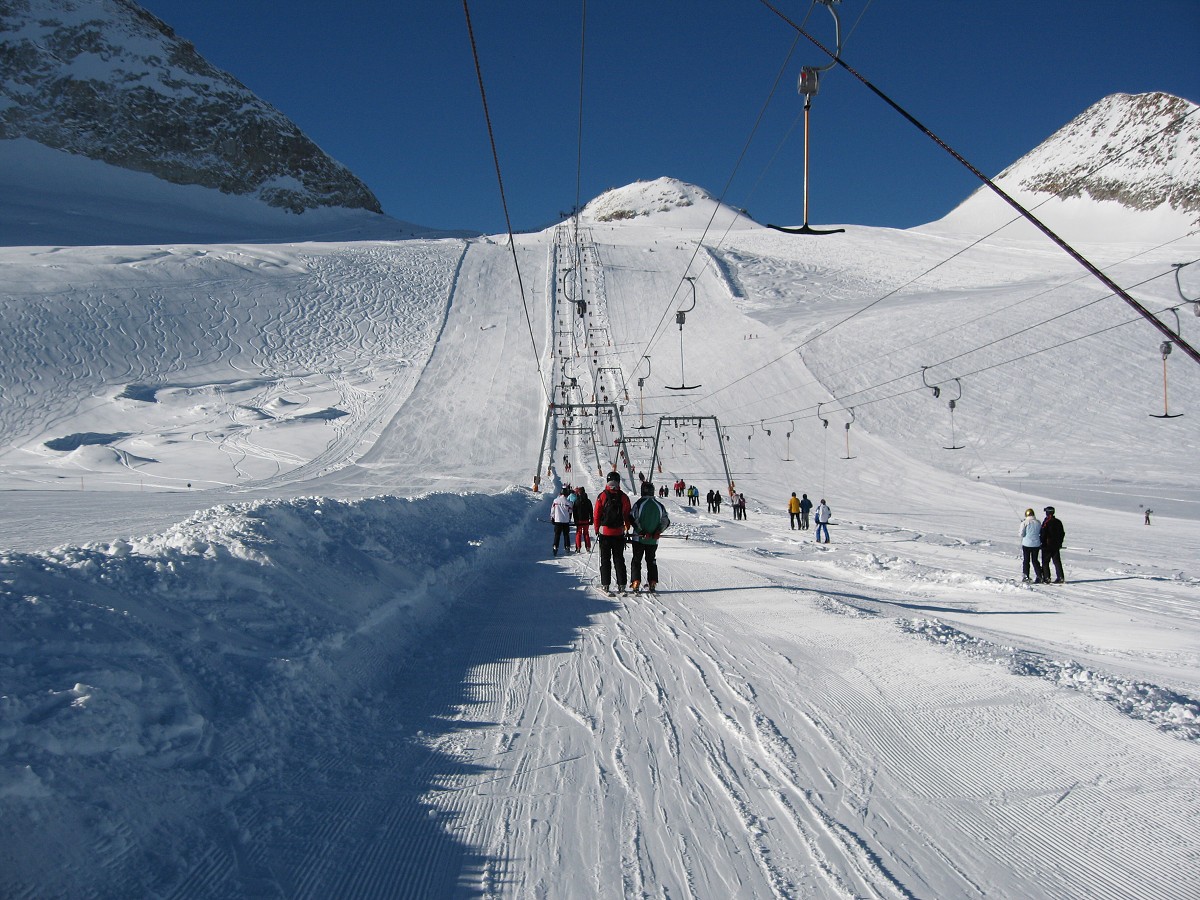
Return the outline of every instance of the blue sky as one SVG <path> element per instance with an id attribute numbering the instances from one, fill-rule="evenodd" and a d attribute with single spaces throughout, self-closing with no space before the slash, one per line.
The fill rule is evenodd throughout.
<path id="1" fill-rule="evenodd" d="M 724 198 L 764 222 L 796 224 L 802 219 L 803 135 L 795 83 L 800 66 L 828 62 L 802 38 L 738 169 L 738 162 L 796 33 L 758 0 L 593 0 L 587 6 L 587 40 L 584 60 L 582 165 L 578 167 L 582 2 L 503 3 L 474 1 L 471 11 L 513 226 L 517 231 L 545 227 L 574 205 L 578 172 L 582 201 L 636 180 L 672 176 L 700 186 Z M 390 215 L 423 225 L 503 231 L 504 221 L 461 2 L 352 2 L 336 8 L 315 0 L 296 0 L 284 6 L 252 0 L 142 0 L 207 58 L 292 118 L 310 137 L 369 184 Z M 1163 90 L 1200 103 L 1200 0 L 1165 0 L 1143 5 L 1120 0 L 843 0 L 844 59 L 987 174 L 996 174 L 1096 101 L 1112 93 Z M 825 75 L 811 112 L 810 222 L 909 227 L 939 218 L 967 196 L 979 182 L 843 70 Z M 831 45 L 834 20 L 820 7 L 807 22 L 813 36 Z M 772 0 L 796 22 L 805 19 L 809 2 Z"/>

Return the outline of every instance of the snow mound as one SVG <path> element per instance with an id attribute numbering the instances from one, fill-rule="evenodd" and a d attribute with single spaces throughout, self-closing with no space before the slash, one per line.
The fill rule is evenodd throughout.
<path id="1" fill-rule="evenodd" d="M 653 224 L 703 229 L 717 212 L 716 224 L 723 228 L 728 227 L 731 219 L 735 221 L 735 227 L 749 228 L 758 226 L 741 212 L 721 203 L 701 188 L 672 178 L 662 177 L 651 181 L 641 181 L 605 192 L 588 203 L 581 212 L 581 219 L 595 223 L 627 222 L 640 219 L 653 220 Z"/>
<path id="2" fill-rule="evenodd" d="M 1097 672 L 1071 660 L 1056 660 L 1038 653 L 998 645 L 969 635 L 935 619 L 900 619 L 897 623 L 902 630 L 975 657 L 998 661 L 1014 674 L 1040 677 L 1060 686 L 1086 694 L 1094 699 L 1109 703 L 1127 716 L 1149 722 L 1158 728 L 1190 741 L 1200 740 L 1200 702 L 1175 691 L 1149 683 Z"/>
<path id="3" fill-rule="evenodd" d="M 470 585 L 470 572 L 512 539 L 510 534 L 481 534 L 480 522 L 507 522 L 520 535 L 536 505 L 516 490 L 501 495 L 433 495 L 417 499 L 382 497 L 353 502 L 317 498 L 224 505 L 205 510 L 158 535 L 31 553 L 0 553 L 0 629 L 7 647 L 0 659 L 0 748 L 26 765 L 0 773 L 0 796 L 89 796 L 88 791 L 120 790 L 120 786 L 88 785 L 89 769 L 64 765 L 64 760 L 152 758 L 155 766 L 130 777 L 152 779 L 156 772 L 209 758 L 208 735 L 214 721 L 254 739 L 255 749 L 240 759 L 215 758 L 213 771 L 240 768 L 242 786 L 269 769 L 285 748 L 288 726 L 306 718 L 305 708 L 322 694 L 372 677 L 363 646 L 403 646 Z"/>

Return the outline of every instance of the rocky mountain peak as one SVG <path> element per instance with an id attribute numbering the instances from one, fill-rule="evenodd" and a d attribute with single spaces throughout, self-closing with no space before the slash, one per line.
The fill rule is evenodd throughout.
<path id="1" fill-rule="evenodd" d="M 168 25 L 130 0 L 0 0 L 0 139 L 27 138 L 47 146 L 154 176 L 175 184 L 203 186 L 236 195 L 254 195 L 268 205 L 297 212 L 324 206 L 381 212 L 379 201 L 357 177 L 322 151 L 294 123 L 231 76 L 208 63 L 189 42 L 178 37 Z"/>
<path id="2" fill-rule="evenodd" d="M 1188 213 L 1200 224 L 1200 109 L 1196 104 L 1166 93 L 1156 92 L 1137 95 L 1114 94 L 1093 105 L 1003 172 L 998 180 L 1037 195 L 1055 195 L 1062 199 L 1084 197 L 1099 201 L 1114 201 L 1129 209 L 1147 211 L 1166 205 L 1177 211 Z"/>

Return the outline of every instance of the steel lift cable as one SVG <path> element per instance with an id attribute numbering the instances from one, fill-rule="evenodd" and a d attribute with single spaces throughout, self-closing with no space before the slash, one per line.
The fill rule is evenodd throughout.
<path id="1" fill-rule="evenodd" d="M 1022 205 L 938 136 L 848 64 L 837 54 L 831 52 L 799 25 L 793 22 L 769 0 L 760 0 L 760 2 L 803 35 L 867 88 L 978 178 L 981 182 L 1073 259 L 1087 270 L 1147 321 L 1178 346 L 1196 363 L 1200 365 L 1200 351 L 1193 347 L 1129 294 Z"/>
<path id="2" fill-rule="evenodd" d="M 509 245 L 516 273 L 520 295 L 539 379 L 548 405 L 554 402 L 542 366 L 536 340 L 533 331 L 531 317 L 515 246 L 515 240 L 503 183 L 499 158 L 486 93 L 478 51 L 470 14 L 468 0 L 463 0 L 463 6 L 481 97 L 484 114 L 498 182 L 500 196 L 505 218 Z"/>

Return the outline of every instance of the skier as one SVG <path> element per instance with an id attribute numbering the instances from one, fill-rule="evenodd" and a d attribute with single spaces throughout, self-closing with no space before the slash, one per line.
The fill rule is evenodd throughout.
<path id="1" fill-rule="evenodd" d="M 1041 572 L 1043 582 L 1050 583 L 1050 571 L 1052 561 L 1056 570 L 1056 577 L 1053 583 L 1060 584 L 1065 582 L 1063 566 L 1061 559 L 1061 549 L 1065 539 L 1065 529 L 1062 522 L 1055 517 L 1055 509 L 1051 505 L 1044 509 L 1046 516 L 1041 525 Z"/>
<path id="2" fill-rule="evenodd" d="M 1022 566 L 1023 582 L 1031 582 L 1030 569 L 1032 565 L 1035 583 L 1042 583 L 1041 568 L 1039 557 L 1041 546 L 1041 526 L 1035 516 L 1033 508 L 1025 510 L 1025 518 L 1022 523 L 1019 533 L 1021 540 L 1023 559 Z"/>
<path id="3" fill-rule="evenodd" d="M 736 501 L 736 508 L 738 516 L 741 520 L 745 521 L 747 516 L 746 511 L 746 499 L 743 493 L 738 493 Z"/>
<path id="4" fill-rule="evenodd" d="M 593 519 L 592 503 L 583 486 L 576 489 L 577 496 L 573 508 L 573 515 L 576 528 L 576 552 L 580 551 L 584 544 L 590 554 L 592 548 L 591 544 L 590 529 Z"/>
<path id="5" fill-rule="evenodd" d="M 823 497 L 816 508 L 815 515 L 816 526 L 815 539 L 816 542 L 822 542 L 821 536 L 824 531 L 824 543 L 829 543 L 829 537 L 828 524 L 831 519 L 831 511 Z"/>
<path id="6" fill-rule="evenodd" d="M 709 513 L 714 513 L 714 490 L 709 489 L 706 495 L 707 509 Z"/>
<path id="7" fill-rule="evenodd" d="M 800 519 L 800 502 L 795 492 L 792 492 L 788 504 L 789 520 L 790 530 L 798 530 Z"/>
<path id="8" fill-rule="evenodd" d="M 800 522 L 801 530 L 808 530 L 810 526 L 809 518 L 809 514 L 813 506 L 812 501 L 803 493 L 799 504 L 801 517 Z"/>
<path id="9" fill-rule="evenodd" d="M 722 496 L 719 490 L 714 490 L 713 494 L 714 496 L 714 512 L 719 515 L 721 510 L 722 501 Z"/>
<path id="10" fill-rule="evenodd" d="M 621 488 L 621 478 L 618 472 L 613 471 L 608 474 L 605 489 L 600 492 L 595 502 L 593 516 L 600 553 L 600 578 L 602 588 L 611 595 L 611 578 L 613 567 L 616 571 L 617 591 L 624 592 L 627 581 L 627 573 L 624 556 L 625 532 L 632 524 L 630 500 Z"/>
<path id="11" fill-rule="evenodd" d="M 562 537 L 565 552 L 570 553 L 570 527 L 574 517 L 572 505 L 569 499 L 570 487 L 563 487 L 558 497 L 553 501 L 551 511 L 551 519 L 554 524 L 554 539 L 552 549 L 553 554 L 557 556 L 560 534 Z"/>
<path id="12" fill-rule="evenodd" d="M 632 508 L 631 514 L 635 535 L 633 540 L 632 559 L 632 578 L 629 588 L 636 593 L 641 583 L 641 564 L 644 555 L 646 563 L 646 582 L 648 591 L 653 593 L 656 589 L 659 574 L 656 561 L 657 541 L 662 532 L 671 525 L 666 508 L 655 498 L 652 484 L 644 483 L 641 489 L 641 496 Z"/>

